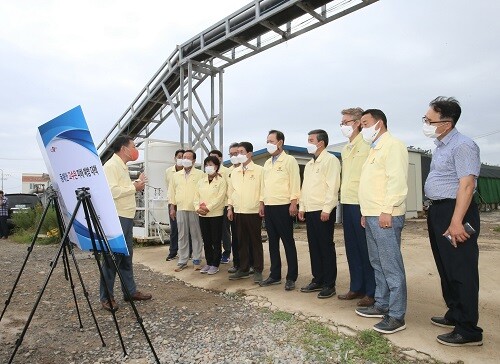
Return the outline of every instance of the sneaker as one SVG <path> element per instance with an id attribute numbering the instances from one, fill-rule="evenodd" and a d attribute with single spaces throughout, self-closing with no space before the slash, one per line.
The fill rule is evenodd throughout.
<path id="1" fill-rule="evenodd" d="M 355 309 L 356 314 L 357 314 L 363 317 L 368 317 L 368 318 L 372 317 L 377 318 L 383 318 L 387 313 L 388 312 L 381 309 L 380 309 L 374 305 L 367 307 L 359 307 Z"/>
<path id="2" fill-rule="evenodd" d="M 378 332 L 386 334 L 391 334 L 405 329 L 406 327 L 404 319 L 403 320 L 399 320 L 395 318 L 388 315 L 385 315 L 382 321 L 381 321 L 373 326 L 373 329 Z"/>
<path id="3" fill-rule="evenodd" d="M 335 295 L 336 293 L 335 287 L 325 287 L 318 293 L 317 297 L 321 299 L 329 298 Z"/>
<path id="4" fill-rule="evenodd" d="M 177 272 L 179 272 L 186 268 L 187 268 L 187 263 L 178 263 L 178 264 L 174 271 Z"/>
<path id="5" fill-rule="evenodd" d="M 259 284 L 263 281 L 263 276 L 261 272 L 255 272 L 253 275 L 254 279 L 254 283 Z"/>
<path id="6" fill-rule="evenodd" d="M 438 335 L 437 338 L 438 342 L 444 345 L 457 347 L 460 346 L 483 346 L 482 339 L 467 339 L 458 333 L 454 331 L 446 334 Z"/>
<path id="7" fill-rule="evenodd" d="M 217 273 L 218 271 L 219 273 L 219 268 L 215 266 L 211 266 L 208 271 L 207 274 L 209 275 L 213 275 Z"/>
<path id="8" fill-rule="evenodd" d="M 236 273 L 238 271 L 238 267 L 234 266 L 228 269 L 228 273 Z"/>
<path id="9" fill-rule="evenodd" d="M 247 278 L 249 278 L 250 275 L 249 272 L 244 272 L 240 270 L 237 270 L 235 273 L 229 276 L 229 280 L 237 280 Z"/>
<path id="10" fill-rule="evenodd" d="M 285 286 L 285 290 L 287 291 L 291 291 L 295 289 L 295 281 L 290 280 L 286 280 Z"/>
<path id="11" fill-rule="evenodd" d="M 200 271 L 201 274 L 205 274 L 208 273 L 209 269 L 210 271 L 211 266 L 207 265 L 205 265 L 204 267 L 203 265 L 203 269 L 202 267 Z"/>
<path id="12" fill-rule="evenodd" d="M 307 286 L 301 288 L 300 291 L 304 293 L 308 293 L 318 291 L 320 291 L 324 288 L 319 284 L 314 282 L 312 282 L 307 285 Z"/>
<path id="13" fill-rule="evenodd" d="M 223 264 L 228 264 L 230 261 L 229 257 L 227 257 L 223 255 L 221 258 L 220 263 Z"/>
<path id="14" fill-rule="evenodd" d="M 276 285 L 281 283 L 281 280 L 279 279 L 275 279 L 269 276 L 268 278 L 260 282 L 259 285 L 262 287 L 273 285 Z"/>
<path id="15" fill-rule="evenodd" d="M 446 317 L 432 317 L 431 319 L 431 323 L 437 326 L 441 327 L 450 328 L 454 328 L 455 326 L 454 322 L 445 318 Z"/>
<path id="16" fill-rule="evenodd" d="M 166 261 L 170 261 L 175 259 L 177 256 L 177 254 L 170 254 L 166 257 Z"/>
<path id="17" fill-rule="evenodd" d="M 249 269 L 249 274 L 252 275 L 255 273 L 254 269 L 255 268 L 251 267 Z"/>

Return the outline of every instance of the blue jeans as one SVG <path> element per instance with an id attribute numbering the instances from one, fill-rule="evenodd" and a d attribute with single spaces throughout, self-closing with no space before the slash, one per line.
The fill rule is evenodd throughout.
<path id="1" fill-rule="evenodd" d="M 375 290 L 375 306 L 384 311 L 388 310 L 388 315 L 399 320 L 404 319 L 407 306 L 407 290 L 405 272 L 403 261 L 400 248 L 401 244 L 401 234 L 405 219 L 404 215 L 392 217 L 392 227 L 384 229 L 379 226 L 379 216 L 367 216 L 365 225 L 369 258 L 375 274 L 376 289 Z"/>
<path id="2" fill-rule="evenodd" d="M 133 256 L 133 219 L 129 218 L 120 217 L 119 218 L 130 255 L 126 256 L 121 254 L 115 254 L 114 256 L 124 284 L 131 296 L 136 292 L 136 285 L 134 280 L 132 260 Z M 111 298 L 114 298 L 114 287 L 116 271 L 110 256 L 109 259 L 110 266 L 108 267 L 103 259 L 101 261 L 104 278 L 111 296 Z M 102 276 L 101 278 L 100 283 L 100 301 L 107 301 L 107 296 L 106 287 Z M 125 291 L 122 285 L 122 292 L 125 297 Z"/>

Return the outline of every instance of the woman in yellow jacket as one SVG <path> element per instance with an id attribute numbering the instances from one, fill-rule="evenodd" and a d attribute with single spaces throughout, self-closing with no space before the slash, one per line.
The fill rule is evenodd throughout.
<path id="1" fill-rule="evenodd" d="M 223 213 L 227 191 L 227 184 L 224 178 L 219 174 L 220 162 L 218 158 L 214 156 L 210 156 L 204 159 L 205 176 L 198 181 L 194 199 L 194 207 L 200 217 L 200 225 L 203 242 L 206 261 L 206 265 L 199 271 L 203 274 L 216 274 L 219 270 L 219 266 L 222 253 L 221 241 L 222 237 Z"/>

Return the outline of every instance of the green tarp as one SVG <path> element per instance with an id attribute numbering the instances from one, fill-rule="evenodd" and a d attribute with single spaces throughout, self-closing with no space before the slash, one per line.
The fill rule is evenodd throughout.
<path id="1" fill-rule="evenodd" d="M 480 175 L 477 182 L 477 191 L 479 192 L 479 196 L 476 192 L 475 199 L 477 203 L 486 203 L 490 204 L 495 203 L 500 203 L 500 178 L 483 177 Z"/>

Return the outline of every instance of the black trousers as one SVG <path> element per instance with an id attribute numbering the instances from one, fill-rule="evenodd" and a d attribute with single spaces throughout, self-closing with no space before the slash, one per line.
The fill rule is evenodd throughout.
<path id="1" fill-rule="evenodd" d="M 335 218 L 336 214 L 336 207 L 331 211 L 329 221 L 323 222 L 320 220 L 321 211 L 306 212 L 305 215 L 308 241 L 313 279 L 312 281 L 325 287 L 331 288 L 335 287 L 337 275 L 336 253 L 333 239 Z"/>
<path id="2" fill-rule="evenodd" d="M 288 268 L 286 278 L 288 280 L 297 281 L 298 269 L 297 252 L 293 232 L 293 219 L 289 214 L 290 203 L 285 205 L 265 205 L 265 222 L 269 240 L 269 250 L 271 263 L 270 272 L 270 277 L 277 280 L 281 279 L 281 271 L 282 267 L 279 240 L 283 242 Z"/>
<path id="3" fill-rule="evenodd" d="M 7 238 L 9 234 L 7 222 L 8 216 L 0 216 L 0 238 L 3 237 Z"/>
<path id="4" fill-rule="evenodd" d="M 261 231 L 262 220 L 258 213 L 252 214 L 245 214 L 237 213 L 233 216 L 235 217 L 238 240 L 239 246 L 240 270 L 244 272 L 248 272 L 251 264 L 251 257 L 253 257 L 253 265 L 255 272 L 263 272 L 263 251 Z"/>
<path id="5" fill-rule="evenodd" d="M 447 319 L 455 322 L 455 331 L 468 339 L 482 339 L 482 329 L 477 326 L 479 317 L 478 310 L 479 279 L 478 268 L 479 251 L 477 241 L 480 230 L 480 221 L 478 207 L 473 201 L 465 214 L 463 223 L 468 222 L 477 231 L 464 243 L 458 243 L 457 248 L 453 247 L 446 237 L 442 236 L 449 226 L 455 207 L 455 200 L 450 200 L 430 206 L 427 220 L 430 243 L 432 251 L 441 280 L 442 294 L 448 309 L 445 315 Z"/>
<path id="6" fill-rule="evenodd" d="M 223 221 L 223 216 L 211 217 L 200 217 L 200 228 L 204 246 L 205 257 L 206 259 L 207 265 L 212 266 L 219 267 L 222 254 L 222 249 L 221 244 Z"/>

